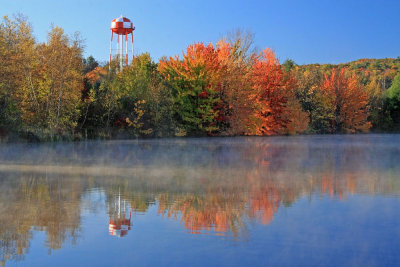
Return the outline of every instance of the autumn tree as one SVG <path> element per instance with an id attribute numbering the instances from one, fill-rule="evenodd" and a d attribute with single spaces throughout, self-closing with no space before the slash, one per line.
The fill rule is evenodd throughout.
<path id="1" fill-rule="evenodd" d="M 232 31 L 228 32 L 224 38 L 222 38 L 222 41 L 228 43 L 231 48 L 231 53 L 234 59 L 247 63 L 251 63 L 252 57 L 255 53 L 256 49 L 254 47 L 254 42 L 255 34 L 248 30 L 245 31 L 241 29 L 237 29 Z"/>
<path id="2" fill-rule="evenodd" d="M 287 98 L 284 91 L 286 86 L 282 69 L 272 50 L 267 48 L 256 57 L 254 59 L 251 74 L 251 80 L 253 88 L 253 96 L 255 100 L 255 111 L 254 116 L 249 123 L 249 129 L 248 134 L 261 135 L 270 135 L 277 134 L 280 130 L 287 122 L 282 116 L 285 106 L 287 102 Z"/>
<path id="3" fill-rule="evenodd" d="M 224 68 L 224 74 L 222 75 L 220 96 L 222 103 L 222 110 L 224 124 L 221 130 L 222 134 L 233 135 L 242 135 L 248 132 L 249 121 L 254 115 L 254 107 L 255 97 L 251 83 L 252 55 L 251 49 L 254 37 L 252 33 L 237 30 L 229 33 L 224 39 L 219 41 L 217 45 L 222 52 L 219 57 Z"/>
<path id="4" fill-rule="evenodd" d="M 77 107 L 82 89 L 82 78 L 81 74 L 82 66 L 82 54 L 81 43 L 77 36 L 73 39 L 67 36 L 61 28 L 56 27 L 51 30 L 48 37 L 48 43 L 39 50 L 42 54 L 44 59 L 41 63 L 46 67 L 50 77 L 45 77 L 44 81 L 50 85 L 48 98 L 46 102 L 46 111 L 48 112 L 49 128 L 70 129 L 75 127 L 78 114 Z"/>
<path id="5" fill-rule="evenodd" d="M 331 119 L 327 107 L 330 105 L 325 105 L 326 101 L 326 95 L 322 94 L 322 99 L 319 90 L 324 79 L 324 74 L 330 74 L 334 68 L 345 69 L 356 74 L 359 80 L 361 86 L 364 86 L 368 96 L 369 115 L 368 119 L 371 123 L 374 131 L 384 131 L 391 130 L 393 126 L 392 118 L 388 109 L 388 102 L 385 93 L 391 85 L 400 67 L 400 60 L 393 58 L 387 58 L 383 59 L 362 59 L 346 63 L 336 65 L 330 64 L 321 64 L 299 65 L 294 68 L 299 82 L 299 87 L 300 91 L 307 92 L 306 88 L 317 88 L 311 91 L 316 93 L 309 94 L 309 100 L 315 96 L 315 100 L 312 105 L 306 105 L 311 108 L 310 116 L 310 125 L 309 129 L 311 132 L 322 133 L 331 132 Z M 308 101 L 302 103 L 302 107 L 309 111 L 303 103 L 312 103 Z M 313 77 L 320 79 L 320 82 L 316 81 Z"/>
<path id="6" fill-rule="evenodd" d="M 173 123 L 172 118 L 172 104 L 171 93 L 168 87 L 164 86 L 160 74 L 157 69 L 157 65 L 152 60 L 149 54 L 145 53 L 140 55 L 135 58 L 130 66 L 126 67 L 118 78 L 121 84 L 121 88 L 123 96 L 120 101 L 120 118 L 131 118 L 131 122 L 141 117 L 143 125 L 140 130 L 143 134 L 151 129 L 154 135 L 159 136 L 168 135 L 172 130 Z M 137 112 L 134 110 L 141 110 L 141 112 Z"/>
<path id="7" fill-rule="evenodd" d="M 35 41 L 32 35 L 32 29 L 25 16 L 17 15 L 11 19 L 5 16 L 0 24 L 0 114 L 0 128 L 4 128 L 9 129 L 10 127 L 14 129 L 20 125 L 20 113 L 19 104 L 22 101 L 34 101 L 36 96 L 33 90 L 33 80 L 36 73 L 37 62 L 36 64 Z M 22 98 L 25 93 L 27 99 Z"/>
<path id="8" fill-rule="evenodd" d="M 175 113 L 175 118 L 178 124 L 177 129 L 180 133 L 197 134 L 203 134 L 215 132 L 219 130 L 218 122 L 222 120 L 221 115 L 217 107 L 220 103 L 219 93 L 221 90 L 220 80 L 223 73 L 223 67 L 219 57 L 220 49 L 215 49 L 212 43 L 206 46 L 202 43 L 196 43 L 196 44 L 188 46 L 182 60 L 178 57 L 171 57 L 168 59 L 162 59 L 159 64 L 159 70 L 171 89 L 173 98 Z"/>
<path id="9" fill-rule="evenodd" d="M 309 119 L 309 127 L 308 131 L 311 133 L 328 133 L 331 131 L 330 124 L 333 118 L 333 113 L 329 103 L 329 99 L 324 93 L 321 88 L 321 84 L 324 76 L 318 70 L 311 68 L 304 71 L 297 67 L 295 67 L 291 72 L 296 78 L 296 85 L 294 91 L 296 97 L 301 105 L 303 110 L 308 113 Z"/>
<path id="10" fill-rule="evenodd" d="M 305 132 L 308 128 L 310 120 L 309 116 L 309 112 L 303 110 L 302 106 L 299 100 L 296 96 L 295 91 L 297 86 L 297 82 L 294 76 L 290 73 L 288 73 L 285 79 L 285 86 L 282 92 L 287 100 L 283 109 L 281 117 L 285 123 L 277 133 L 280 134 L 297 134 Z"/>
<path id="11" fill-rule="evenodd" d="M 368 131 L 371 126 L 371 123 L 367 121 L 369 113 L 368 110 L 368 96 L 363 87 L 360 85 L 356 75 L 352 74 L 346 73 L 344 69 L 339 70 L 335 69 L 330 75 L 326 75 L 322 85 L 322 89 L 329 100 L 329 104 L 332 109 L 334 116 L 333 120 L 331 122 L 331 127 L 333 132 L 344 132 L 349 133 L 364 132 Z"/>

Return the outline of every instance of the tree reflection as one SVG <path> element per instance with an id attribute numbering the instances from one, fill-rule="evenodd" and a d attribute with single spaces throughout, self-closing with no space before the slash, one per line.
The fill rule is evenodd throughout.
<path id="1" fill-rule="evenodd" d="M 10 174 L 1 178 L 1 185 L 2 190 L 1 194 L 0 235 L 1 244 L 0 251 L 1 263 L 11 259 L 16 260 L 22 259 L 24 254 L 28 251 L 29 245 L 29 241 L 32 237 L 32 229 L 37 230 L 45 231 L 47 238 L 45 245 L 49 248 L 49 254 L 52 250 L 61 248 L 63 243 L 69 238 L 73 244 L 76 242 L 80 232 L 80 199 L 83 188 L 80 179 L 64 179 L 60 176 L 59 179 L 49 179 L 45 177 L 28 175 L 17 176 L 14 174 Z"/>
<path id="2" fill-rule="evenodd" d="M 233 144 L 210 145 L 201 143 L 195 150 L 184 139 L 173 145 L 163 147 L 156 145 L 135 146 L 135 153 L 130 153 L 120 147 L 109 146 L 105 152 L 100 147 L 95 150 L 103 156 L 98 159 L 79 150 L 69 148 L 73 159 L 68 162 L 65 155 L 55 163 L 49 160 L 47 153 L 56 158 L 60 149 L 43 149 L 44 153 L 36 151 L 35 157 L 23 154 L 20 161 L 15 153 L 10 155 L 14 162 L 8 162 L 6 158 L 0 158 L 0 260 L 3 266 L 6 261 L 23 259 L 28 250 L 35 230 L 47 233 L 45 245 L 50 251 L 61 248 L 66 242 L 78 242 L 81 230 L 82 199 L 94 189 L 100 189 L 105 195 L 105 212 L 108 216 L 108 230 L 111 235 L 123 237 L 130 231 L 136 231 L 133 214 L 146 214 L 151 206 L 156 206 L 158 214 L 168 219 L 179 221 L 185 231 L 195 234 L 231 235 L 239 237 L 246 233 L 249 223 L 255 222 L 265 225 L 273 223 L 279 209 L 293 205 L 302 197 L 327 197 L 337 201 L 343 201 L 353 195 L 398 195 L 400 191 L 400 182 L 397 178 L 399 167 L 387 160 L 378 161 L 372 160 L 377 156 L 388 159 L 396 158 L 397 152 L 390 151 L 384 154 L 378 150 L 371 154 L 365 146 L 306 145 L 299 142 L 267 142 L 263 139 L 243 139 Z M 162 154 L 163 148 L 172 159 Z M 51 166 L 47 170 L 42 166 Z"/>
<path id="3" fill-rule="evenodd" d="M 242 219 L 245 203 L 240 195 L 236 194 L 212 193 L 201 195 L 190 194 L 182 195 L 173 195 L 171 202 L 171 197 L 164 193 L 157 197 L 159 204 L 158 212 L 161 214 L 166 214 L 169 218 L 173 218 L 177 219 L 180 216 L 185 228 L 191 233 L 198 234 L 202 231 L 214 231 L 217 233 L 224 233 L 230 229 L 236 236 L 238 234 L 240 227 L 244 225 Z"/>

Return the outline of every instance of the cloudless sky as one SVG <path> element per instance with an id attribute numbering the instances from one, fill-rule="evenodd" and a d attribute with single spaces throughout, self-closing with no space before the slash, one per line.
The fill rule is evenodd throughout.
<path id="1" fill-rule="evenodd" d="M 206 43 L 215 42 L 229 31 L 239 28 L 251 30 L 255 35 L 255 46 L 261 49 L 267 47 L 273 48 L 281 62 L 288 58 L 293 59 L 297 64 L 320 63 L 341 63 L 363 58 L 400 57 L 400 0 L 264 0 L 149 0 L 145 1 L 121 0 L 8 0 L 0 0 L 0 15 L 9 15 L 21 13 L 27 16 L 33 27 L 35 37 L 40 42 L 45 41 L 51 24 L 62 27 L 69 34 L 79 31 L 85 40 L 85 56 L 92 55 L 99 61 L 107 61 L 109 54 L 110 30 L 110 21 L 122 14 L 132 20 L 136 29 L 134 33 L 135 45 L 135 53 L 149 52 L 155 61 L 162 56 L 172 56 L 181 53 L 189 43 L 202 41 Z"/>

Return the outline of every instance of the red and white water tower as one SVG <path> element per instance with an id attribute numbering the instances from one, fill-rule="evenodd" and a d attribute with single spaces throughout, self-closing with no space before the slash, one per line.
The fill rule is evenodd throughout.
<path id="1" fill-rule="evenodd" d="M 112 46 L 113 42 L 113 38 L 114 32 L 117 36 L 117 47 L 115 55 L 116 61 L 119 66 L 119 70 L 122 71 L 123 67 L 128 65 L 128 35 L 131 34 L 132 48 L 131 46 L 132 61 L 134 57 L 133 42 L 133 32 L 135 29 L 132 22 L 128 18 L 121 16 L 111 21 L 111 30 L 110 53 L 110 65 L 113 58 L 113 51 Z M 125 36 L 125 48 L 123 42 L 123 40 Z"/>

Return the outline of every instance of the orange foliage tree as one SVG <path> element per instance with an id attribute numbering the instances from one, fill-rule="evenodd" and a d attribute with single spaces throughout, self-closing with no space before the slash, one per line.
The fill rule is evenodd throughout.
<path id="1" fill-rule="evenodd" d="M 222 103 L 223 104 L 220 110 L 220 114 L 223 114 L 224 122 L 222 131 L 222 134 L 233 135 L 242 135 L 248 132 L 249 119 L 253 116 L 254 110 L 255 95 L 251 83 L 250 77 L 251 77 L 252 62 L 249 56 L 244 56 L 237 45 L 229 45 L 226 41 L 222 40 L 217 45 L 222 49 L 223 53 L 220 53 L 220 60 L 225 68 L 221 83 L 222 87 L 220 92 Z"/>
<path id="2" fill-rule="evenodd" d="M 287 100 L 285 93 L 285 81 L 282 68 L 271 49 L 268 48 L 254 58 L 251 75 L 251 80 L 253 87 L 253 92 L 255 103 L 255 110 L 254 117 L 250 118 L 249 125 L 249 130 L 248 134 L 263 135 L 268 135 L 277 134 L 280 130 L 287 122 L 282 116 Z"/>
<path id="3" fill-rule="evenodd" d="M 344 68 L 340 70 L 336 69 L 330 75 L 326 75 L 322 86 L 322 90 L 329 100 L 328 102 L 333 111 L 334 117 L 331 122 L 332 132 L 344 132 L 348 133 L 365 132 L 369 130 L 372 124 L 367 119 L 369 115 L 368 106 L 368 96 L 364 89 L 360 84 L 356 75 L 347 73 Z"/>

